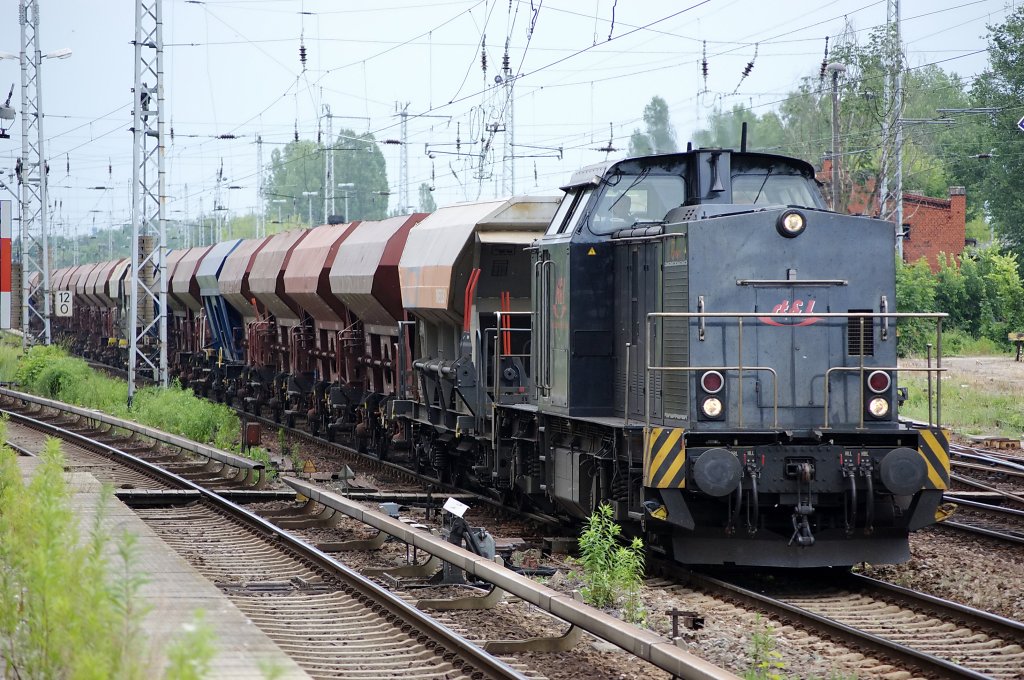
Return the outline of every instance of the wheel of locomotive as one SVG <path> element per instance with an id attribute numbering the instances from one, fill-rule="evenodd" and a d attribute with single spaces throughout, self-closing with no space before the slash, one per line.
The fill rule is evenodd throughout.
<path id="1" fill-rule="evenodd" d="M 308 419 L 308 428 L 310 432 L 313 436 L 319 436 L 319 419 L 315 416 Z"/>
<path id="2" fill-rule="evenodd" d="M 289 413 L 286 417 L 286 426 L 290 428 L 294 428 L 296 422 L 294 414 Z"/>

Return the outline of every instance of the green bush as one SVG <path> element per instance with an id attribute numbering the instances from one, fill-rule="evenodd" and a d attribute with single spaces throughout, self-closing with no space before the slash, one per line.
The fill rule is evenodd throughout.
<path id="1" fill-rule="evenodd" d="M 43 370 L 54 360 L 67 357 L 67 352 L 60 345 L 35 345 L 30 347 L 23 357 L 14 379 L 23 387 L 31 386 Z"/>
<path id="2" fill-rule="evenodd" d="M 240 422 L 236 414 L 226 405 L 212 403 L 195 396 L 191 389 L 184 389 L 176 382 L 167 388 L 149 387 L 138 390 L 134 395 L 132 413 L 139 421 L 157 428 L 178 434 L 198 442 L 207 442 L 224 449 L 230 449 L 240 435 Z"/>
<path id="3" fill-rule="evenodd" d="M 937 283 L 926 261 L 922 259 L 912 265 L 904 265 L 898 263 L 896 273 L 897 301 L 897 312 L 935 312 L 936 292 Z M 897 350 L 900 357 L 915 354 L 925 354 L 926 344 L 935 342 L 935 323 L 926 319 L 899 319 L 897 325 Z"/>
<path id="4" fill-rule="evenodd" d="M 911 265 L 897 263 L 897 294 L 898 310 L 904 312 L 940 311 L 950 315 L 944 321 L 944 353 L 971 353 L 992 348 L 1000 352 L 1008 350 L 1007 333 L 1024 331 L 1024 287 L 1015 255 L 1003 253 L 995 248 L 984 248 L 964 255 L 960 263 L 947 256 L 940 257 L 939 271 L 933 274 L 923 259 Z M 926 332 L 932 325 L 916 320 L 900 320 L 898 352 L 901 356 L 925 354 L 925 343 L 934 341 L 934 333 Z M 975 345 L 965 339 L 986 340 L 992 344 Z M 963 334 L 947 337 L 948 332 Z"/>

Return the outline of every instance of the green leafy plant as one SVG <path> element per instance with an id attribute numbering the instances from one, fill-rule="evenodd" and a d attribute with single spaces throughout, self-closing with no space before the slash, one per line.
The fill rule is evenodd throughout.
<path id="1" fill-rule="evenodd" d="M 199 680 L 210 673 L 210 663 L 216 652 L 215 638 L 213 629 L 205 620 L 205 614 L 201 609 L 194 613 L 192 622 L 184 626 L 182 632 L 167 648 L 168 663 L 164 675 L 165 680 Z"/>
<path id="2" fill-rule="evenodd" d="M 580 558 L 576 561 L 582 566 L 584 586 L 581 591 L 586 601 L 594 606 L 607 607 L 615 605 L 621 598 L 624 602 L 624 616 L 632 622 L 642 622 L 647 618 L 640 596 L 645 565 L 642 540 L 635 536 L 627 547 L 617 543 L 622 528 L 613 521 L 613 508 L 608 504 L 601 504 L 590 517 L 579 539 Z"/>
<path id="3" fill-rule="evenodd" d="M 777 643 L 773 627 L 763 621 L 759 614 L 755 622 L 757 626 L 751 637 L 751 644 L 749 652 L 751 657 L 751 666 L 742 676 L 747 680 L 783 680 L 783 672 L 785 668 L 781 653 L 776 650 Z"/>

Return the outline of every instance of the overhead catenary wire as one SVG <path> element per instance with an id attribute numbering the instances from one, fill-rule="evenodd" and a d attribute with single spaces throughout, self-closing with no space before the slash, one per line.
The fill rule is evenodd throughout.
<path id="1" fill-rule="evenodd" d="M 176 124 L 181 130 L 182 139 L 196 139 L 202 143 L 198 144 L 181 145 L 180 153 L 176 152 L 175 163 L 189 163 L 188 154 L 194 153 L 205 146 L 209 146 L 215 144 L 222 145 L 222 142 L 212 138 L 205 140 L 186 136 L 194 133 L 188 132 L 187 127 L 181 121 Z M 530 95 L 538 90 L 534 88 L 532 80 L 525 80 L 516 87 L 516 92 L 512 95 L 517 99 Z M 217 3 L 212 3 L 212 8 L 215 10 L 214 15 L 226 16 L 223 11 L 228 8 L 239 6 L 237 3 L 225 2 L 219 2 Z M 772 103 L 767 103 L 763 102 L 755 102 L 755 105 L 749 108 L 755 111 L 765 111 L 772 107 Z M 635 118 L 616 121 L 616 129 L 624 129 L 629 127 L 631 121 L 637 120 Z M 297 116 L 293 126 L 298 128 L 302 131 L 306 130 L 309 123 L 302 120 Z M 567 137 L 563 137 L 561 141 L 567 142 L 565 145 L 567 150 L 574 147 L 580 148 L 580 144 L 574 142 Z M 371 126 L 371 131 L 380 134 L 389 127 L 386 122 L 378 126 Z M 88 164 L 77 161 L 76 155 L 75 172 L 76 174 L 81 172 L 80 168 L 84 169 L 96 164 Z M 323 82 L 320 72 L 311 70 L 310 75 L 310 81 Z M 753 45 L 755 41 L 738 41 L 734 44 L 738 47 Z M 764 50 L 765 41 L 761 41 L 761 45 L 762 49 L 759 58 L 771 58 Z M 246 125 L 236 126 L 237 133 L 244 133 L 248 131 Z M 533 2 L 531 9 L 531 16 L 537 16 L 532 13 L 539 8 L 539 3 Z M 295 95 L 294 89 L 301 89 L 303 87 L 296 88 L 293 83 L 290 92 L 284 95 L 286 97 Z M 604 129 L 604 124 L 601 124 L 597 134 L 606 135 L 608 131 Z M 617 21 L 616 31 L 621 27 L 625 28 L 626 24 Z M 718 42 L 709 41 L 709 48 L 713 45 L 720 46 Z M 779 102 L 784 100 L 784 97 L 778 97 L 771 101 Z M 280 103 L 278 97 L 268 108 Z M 658 25 L 647 29 L 651 31 L 658 31 Z M 526 2 L 520 3 L 516 2 L 515 7 L 521 4 L 525 7 L 529 6 Z M 625 78 L 631 77 L 626 72 L 618 77 Z M 461 9 L 460 5 L 465 3 L 449 3 Z M 709 58 L 719 58 L 723 55 L 709 55 Z M 961 6 L 968 6 L 978 4 L 976 3 L 965 3 Z M 551 11 L 557 11 L 562 8 L 550 7 Z M 274 7 L 274 3 L 266 3 L 266 7 Z M 549 69 L 541 72 L 553 73 L 554 69 Z M 552 87 L 550 84 L 543 84 L 544 89 Z M 84 147 L 86 151 L 90 148 L 87 141 Z M 543 26 L 544 22 L 542 17 L 538 26 Z M 534 43 L 530 48 L 535 50 L 538 46 Z M 937 11 L 948 11 L 952 8 L 945 8 Z M 526 64 L 525 59 L 519 60 L 521 64 Z M 811 22 L 804 22 L 800 24 L 801 27 Z M 365 67 L 367 63 L 365 60 L 360 63 Z M 410 134 L 417 134 L 417 133 L 410 128 Z M 200 183 L 195 190 L 200 190 L 202 185 Z M 760 38 L 764 36 L 764 31 L 757 37 Z M 437 35 L 431 35 L 432 39 L 436 40 Z M 453 112 L 454 117 L 458 117 L 459 113 Z M 820 42 L 820 36 L 813 39 Z M 545 11 L 549 9 L 547 6 L 543 6 Z M 962 58 L 961 54 L 953 58 Z M 551 136 L 548 136 L 547 142 L 551 140 Z M 414 120 L 410 115 L 410 123 Z M 599 115 L 596 120 L 602 120 Z M 364 102 L 369 98 L 364 97 Z M 605 5 L 605 11 L 607 11 L 607 5 Z M 698 61 L 695 55 L 694 61 Z M 472 6 L 477 7 L 479 3 Z M 249 164 L 245 167 L 252 167 Z M 545 13 L 541 11 L 541 16 Z M 779 43 L 784 42 L 780 39 Z M 929 12 L 930 15 L 935 12 Z M 576 54 L 574 53 L 565 53 L 568 54 Z M 864 5 L 869 7 L 872 5 Z M 577 141 L 585 141 L 581 139 Z M 909 21 L 909 18 L 904 20 Z M 294 133 L 294 130 L 289 131 Z"/>

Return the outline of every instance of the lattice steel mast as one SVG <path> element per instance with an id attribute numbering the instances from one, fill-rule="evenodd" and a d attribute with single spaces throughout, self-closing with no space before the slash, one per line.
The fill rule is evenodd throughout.
<path id="1" fill-rule="evenodd" d="M 163 56 L 161 0 L 136 0 L 135 40 L 134 133 L 132 217 L 131 284 L 127 333 L 129 338 L 128 377 L 128 399 L 130 404 L 134 394 L 137 373 L 141 373 L 166 386 L 168 381 L 167 364 L 167 326 L 166 321 L 167 299 L 165 208 Z"/>
<path id="2" fill-rule="evenodd" d="M 46 162 L 45 158 L 41 90 L 41 71 L 42 55 L 39 40 L 39 0 L 19 0 L 19 21 L 21 29 L 21 48 L 20 59 L 22 82 L 22 151 L 18 173 L 21 187 L 22 326 L 24 347 L 38 342 L 51 343 L 50 312 L 49 258 L 47 232 Z"/>

